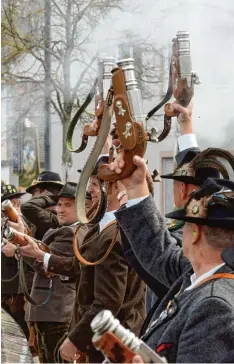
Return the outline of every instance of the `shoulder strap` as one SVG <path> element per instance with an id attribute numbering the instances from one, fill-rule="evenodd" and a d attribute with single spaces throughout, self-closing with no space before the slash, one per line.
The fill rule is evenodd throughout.
<path id="1" fill-rule="evenodd" d="M 204 279 L 196 285 L 193 287 L 196 288 L 205 283 L 211 280 L 219 279 L 223 278 L 230 279 L 234 279 L 234 274 L 232 273 L 217 273 L 213 275 Z"/>
<path id="2" fill-rule="evenodd" d="M 33 305 L 39 307 L 44 305 L 48 303 L 50 300 L 52 296 L 53 288 L 53 281 L 51 277 L 50 280 L 50 285 L 48 289 L 47 288 L 48 293 L 47 296 L 44 301 L 40 302 L 37 302 L 31 297 L 27 287 L 27 284 L 24 272 L 24 268 L 23 263 L 24 263 L 22 257 L 20 257 L 19 260 L 19 274 L 20 284 L 24 295 L 28 302 Z"/>
<path id="3" fill-rule="evenodd" d="M 102 258 L 94 262 L 91 262 L 85 259 L 80 253 L 77 241 L 78 235 L 79 230 L 82 225 L 79 225 L 75 233 L 73 241 L 73 247 L 76 258 L 80 261 L 81 264 L 88 266 L 95 266 L 100 264 L 104 262 L 111 252 L 116 242 L 117 237 L 119 230 L 116 226 L 116 232 L 114 237 L 105 254 L 104 254 Z M 104 230 L 115 223 L 117 222 L 114 220 L 105 226 Z"/>

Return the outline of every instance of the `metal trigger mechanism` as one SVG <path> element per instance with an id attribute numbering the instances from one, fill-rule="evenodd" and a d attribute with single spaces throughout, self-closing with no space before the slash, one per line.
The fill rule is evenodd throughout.
<path id="1" fill-rule="evenodd" d="M 148 131 L 147 132 L 147 136 L 148 134 L 149 141 L 156 143 L 160 142 L 159 141 L 157 135 L 158 137 L 158 130 L 159 132 L 158 128 L 154 127 L 153 127 Z"/>

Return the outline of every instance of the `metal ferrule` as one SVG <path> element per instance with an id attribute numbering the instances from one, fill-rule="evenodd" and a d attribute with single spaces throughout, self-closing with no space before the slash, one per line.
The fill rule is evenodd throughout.
<path id="1" fill-rule="evenodd" d="M 111 57 L 107 57 L 102 60 L 103 64 L 103 70 L 104 68 L 103 75 L 103 99 L 105 100 L 107 96 L 109 88 L 111 87 L 112 83 L 112 75 L 111 71 L 116 67 L 115 58 Z"/>
<path id="2" fill-rule="evenodd" d="M 182 78 L 186 78 L 188 86 L 191 87 L 192 81 L 192 66 L 190 50 L 190 44 L 189 33 L 185 31 L 178 31 L 176 35 L 176 39 L 174 39 L 174 42 L 177 42 L 178 51 L 180 68 L 180 77 Z"/>
<path id="3" fill-rule="evenodd" d="M 104 310 L 97 314 L 96 316 L 91 323 L 91 327 L 96 336 L 94 336 L 93 341 L 99 336 L 103 334 L 107 331 L 109 331 L 113 333 L 124 343 L 131 349 L 136 352 L 140 345 L 140 339 L 139 339 L 131 332 L 127 329 L 126 329 L 120 324 L 119 320 L 114 318 L 113 314 L 108 310 Z"/>
<path id="4" fill-rule="evenodd" d="M 144 119 L 143 105 L 142 101 L 141 92 L 138 87 L 138 84 L 135 73 L 134 59 L 132 58 L 126 58 L 128 59 L 123 59 L 118 61 L 117 63 L 118 67 L 122 68 L 124 72 L 125 82 L 130 108 L 131 113 L 134 120 L 140 122 L 144 123 L 145 117 Z"/>
<path id="5" fill-rule="evenodd" d="M 120 324 L 119 320 L 115 319 L 110 310 L 104 310 L 98 313 L 91 323 L 91 328 L 95 334 L 92 339 L 94 343 L 107 331 L 111 332 L 117 337 L 134 352 L 140 354 L 146 363 L 153 362 L 164 362 L 164 360 L 156 355 L 150 348 L 143 344 L 143 342 L 138 338 L 130 330 L 126 329 Z"/>
<path id="6" fill-rule="evenodd" d="M 13 229 L 10 227 L 8 227 L 5 231 L 5 238 L 10 241 L 15 237 L 15 233 L 14 229 Z"/>
<path id="7" fill-rule="evenodd" d="M 3 211 L 7 209 L 11 206 L 13 206 L 10 200 L 8 199 L 4 201 L 3 201 L 1 205 L 1 207 Z"/>

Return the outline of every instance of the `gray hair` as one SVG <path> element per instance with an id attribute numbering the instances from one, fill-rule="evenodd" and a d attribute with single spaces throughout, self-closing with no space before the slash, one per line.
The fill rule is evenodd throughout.
<path id="1" fill-rule="evenodd" d="M 229 229 L 225 228 L 213 227 L 207 226 L 203 226 L 203 230 L 207 240 L 207 243 L 214 248 L 222 250 L 226 248 L 233 247 L 234 247 L 234 230 Z"/>

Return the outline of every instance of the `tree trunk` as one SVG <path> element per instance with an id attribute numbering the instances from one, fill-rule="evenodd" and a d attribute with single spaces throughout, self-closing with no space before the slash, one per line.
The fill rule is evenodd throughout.
<path id="1" fill-rule="evenodd" d="M 71 118 L 72 105 L 71 98 L 70 68 L 71 64 L 71 50 L 72 52 L 71 43 L 71 30 L 72 32 L 71 23 L 71 0 L 68 0 L 67 4 L 66 21 L 66 46 L 63 63 L 64 88 L 64 117 L 62 122 L 63 128 L 63 143 L 62 160 L 62 164 L 64 172 L 65 182 L 67 181 L 70 168 L 72 167 L 72 159 L 71 152 L 68 151 L 66 145 L 66 137 Z"/>
<path id="2" fill-rule="evenodd" d="M 70 122 L 70 117 L 66 116 L 68 117 L 64 118 L 62 125 L 62 133 L 63 137 L 62 142 L 63 147 L 62 152 L 62 160 L 63 176 L 63 180 L 65 180 L 65 183 L 69 178 L 69 172 L 72 166 L 72 153 L 70 152 L 69 151 L 66 146 L 66 141 L 67 133 Z"/>

